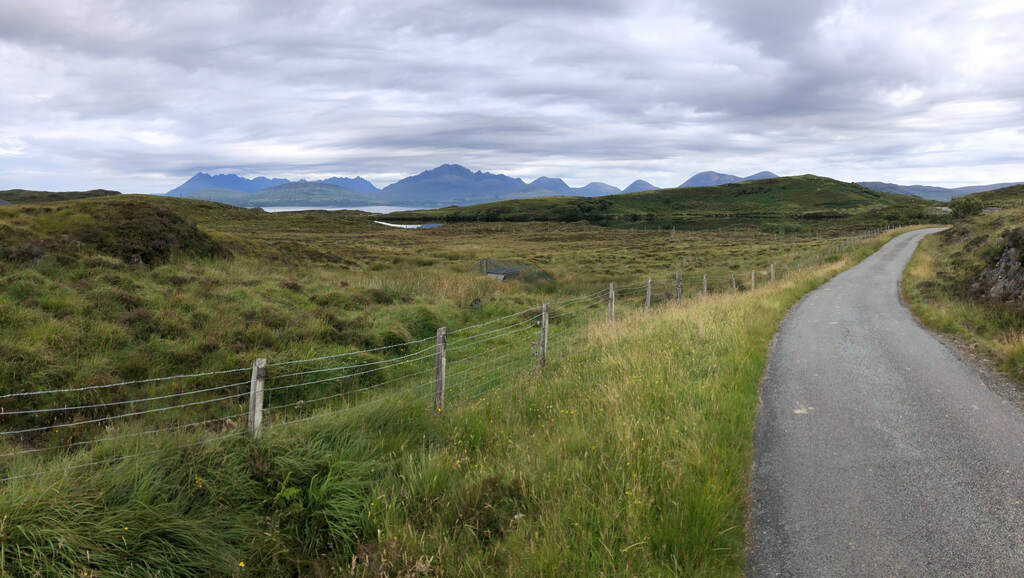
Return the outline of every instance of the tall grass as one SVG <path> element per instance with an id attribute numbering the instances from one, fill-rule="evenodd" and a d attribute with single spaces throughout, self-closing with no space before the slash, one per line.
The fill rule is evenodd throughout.
<path id="1" fill-rule="evenodd" d="M 327 408 L 318 420 L 269 428 L 257 443 L 242 436 L 208 442 L 209 432 L 162 436 L 158 445 L 136 439 L 115 440 L 44 465 L 56 468 L 52 474 L 9 482 L 0 489 L 0 572 L 15 575 L 201 575 L 252 572 L 262 575 L 406 575 L 411 573 L 541 575 L 563 572 L 590 575 L 740 574 L 743 566 L 745 499 L 758 385 L 770 337 L 788 308 L 802 295 L 847 265 L 846 259 L 755 291 L 713 296 L 644 312 L 622 311 L 613 327 L 599 319 L 579 333 L 552 333 L 554 354 L 547 367 L 512 375 L 477 399 L 464 398 L 436 416 L 423 396 L 396 391 L 351 408 Z M 80 468 L 72 467 L 106 459 L 109 463 Z M 143 453 L 125 461 L 115 456 Z"/>

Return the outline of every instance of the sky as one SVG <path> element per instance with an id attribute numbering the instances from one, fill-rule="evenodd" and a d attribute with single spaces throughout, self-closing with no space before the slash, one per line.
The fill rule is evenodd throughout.
<path id="1" fill-rule="evenodd" d="M 783 175 L 813 173 L 847 181 L 880 180 L 904 184 L 963 185 L 1024 180 L 1024 4 L 1018 0 L 843 1 L 639 0 L 290 1 L 0 0 L 0 189 L 80 190 L 104 187 L 125 192 L 163 193 L 199 171 L 314 179 L 360 175 L 380 186 L 447 162 L 531 180 L 539 176 L 562 177 L 573 187 L 600 180 L 622 188 L 639 177 L 661 187 L 676 186 L 698 171 L 713 170 L 741 175 L 767 170 Z"/>

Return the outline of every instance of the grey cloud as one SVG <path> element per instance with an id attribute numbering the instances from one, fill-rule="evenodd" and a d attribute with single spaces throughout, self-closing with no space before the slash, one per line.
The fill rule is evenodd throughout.
<path id="1" fill-rule="evenodd" d="M 238 170 L 251 174 L 362 174 L 382 183 L 448 161 L 535 178 L 523 170 L 543 170 L 578 183 L 599 179 L 623 185 L 638 177 L 668 184 L 710 167 L 733 172 L 818 172 L 861 179 L 850 172 L 873 170 L 903 177 L 908 166 L 939 179 L 974 178 L 967 166 L 988 167 L 1003 180 L 1021 180 L 1011 174 L 1024 134 L 993 130 L 1021 124 L 1023 43 L 1013 31 L 1024 25 L 1020 8 L 985 16 L 968 5 L 846 1 L 772 3 L 729 0 L 683 4 L 655 0 L 558 2 L 486 0 L 458 3 L 426 1 L 182 2 L 52 1 L 44 5 L 0 0 L 0 63 L 9 81 L 0 101 L 9 121 L 0 126 L 0 188 L 53 179 L 53 188 L 103 185 L 150 192 L 166 190 L 195 170 Z M 933 150 L 935 141 L 948 143 L 953 153 Z M 988 67 L 978 71 L 971 57 Z"/>

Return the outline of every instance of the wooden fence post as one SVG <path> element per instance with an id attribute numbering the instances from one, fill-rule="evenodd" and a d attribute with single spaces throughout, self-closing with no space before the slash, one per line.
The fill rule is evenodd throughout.
<path id="1" fill-rule="evenodd" d="M 649 277 L 646 284 L 646 289 L 644 305 L 644 310 L 647 311 L 650 309 L 651 301 L 651 295 L 652 281 Z"/>
<path id="2" fill-rule="evenodd" d="M 546 364 L 546 360 L 548 343 L 549 313 L 549 302 L 543 302 L 542 306 L 541 323 L 541 331 L 539 347 L 539 362 L 542 367 Z"/>
<path id="3" fill-rule="evenodd" d="M 253 439 L 257 439 L 261 436 L 262 430 L 264 387 L 266 372 L 266 358 L 259 358 L 254 361 L 252 369 L 249 405 L 248 426 L 250 434 Z"/>
<path id="4" fill-rule="evenodd" d="M 608 321 L 610 324 L 614 322 L 615 318 L 615 293 L 614 282 L 611 282 L 609 288 L 608 313 Z"/>
<path id="5" fill-rule="evenodd" d="M 735 292 L 737 291 L 737 284 L 734 271 L 731 274 L 730 272 L 732 290 Z"/>
<path id="6" fill-rule="evenodd" d="M 707 277 L 706 273 L 702 275 L 702 295 L 706 296 L 708 292 L 707 281 Z"/>
<path id="7" fill-rule="evenodd" d="M 437 329 L 436 340 L 435 367 L 434 400 L 434 404 L 435 412 L 439 413 L 443 410 L 446 370 L 446 348 L 447 344 L 446 327 L 442 327 Z"/>
<path id="8" fill-rule="evenodd" d="M 681 271 L 677 269 L 676 273 L 675 282 L 676 283 L 675 288 L 676 300 L 681 302 L 682 292 L 682 278 Z"/>
<path id="9" fill-rule="evenodd" d="M 754 289 L 756 285 L 756 275 L 755 277 L 756 272 L 755 271 L 751 271 L 751 289 Z"/>
<path id="10" fill-rule="evenodd" d="M 775 280 L 775 272 L 774 263 L 773 263 L 771 264 L 770 265 L 770 282 L 774 282 Z"/>

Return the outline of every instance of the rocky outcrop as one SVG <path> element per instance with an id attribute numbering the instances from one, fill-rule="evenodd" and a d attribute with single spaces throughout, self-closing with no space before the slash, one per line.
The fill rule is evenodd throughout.
<path id="1" fill-rule="evenodd" d="M 972 288 L 977 294 L 982 295 L 987 299 L 1000 302 L 1018 309 L 1024 309 L 1024 244 L 1024 229 L 1016 228 L 1005 233 L 1003 237 L 1003 248 L 998 260 L 984 268 Z"/>

